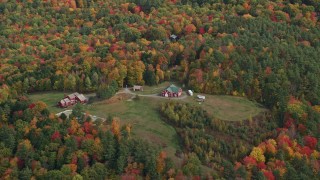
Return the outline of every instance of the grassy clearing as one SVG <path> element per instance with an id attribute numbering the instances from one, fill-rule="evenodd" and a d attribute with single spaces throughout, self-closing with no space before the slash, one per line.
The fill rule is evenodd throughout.
<path id="1" fill-rule="evenodd" d="M 206 98 L 205 102 L 197 102 L 196 97 L 197 93 L 196 95 L 195 93 L 193 97 L 189 97 L 183 100 L 184 101 L 195 105 L 200 106 L 206 110 L 212 116 L 222 120 L 231 121 L 237 121 L 244 120 L 257 115 L 262 111 L 264 111 L 264 109 L 260 107 L 259 108 L 259 104 L 257 104 L 245 98 L 241 97 L 228 96 L 218 95 L 206 95 L 205 94 Z"/>
<path id="2" fill-rule="evenodd" d="M 212 116 L 222 120 L 231 121 L 239 121 L 244 120 L 257 115 L 261 112 L 265 110 L 266 109 L 261 108 L 259 104 L 253 102 L 248 100 L 248 99 L 241 97 L 228 96 L 214 95 L 209 95 L 205 94 L 206 98 L 205 102 L 197 102 L 196 98 L 197 94 L 194 94 L 193 98 L 189 96 L 189 97 L 183 100 L 184 101 L 195 105 L 200 106 L 206 110 Z"/>
<path id="3" fill-rule="evenodd" d="M 169 156 L 177 162 L 178 158 L 174 155 L 176 151 L 179 147 L 178 143 L 178 138 L 175 129 L 171 126 L 162 121 L 157 109 L 160 102 L 167 101 L 164 99 L 158 99 L 146 98 L 140 97 L 140 100 L 134 101 L 117 101 L 110 103 L 96 102 L 98 103 L 89 104 L 84 106 L 86 111 L 91 114 L 104 118 L 106 118 L 110 115 L 120 117 L 122 125 L 128 123 L 132 124 L 132 135 L 134 138 L 137 137 L 144 139 L 152 143 L 162 146 Z M 47 93 L 41 93 L 33 94 L 29 95 L 30 99 L 34 101 L 43 101 L 48 105 L 48 109 L 53 112 L 56 113 L 66 110 L 61 108 L 56 107 L 56 103 L 62 98 L 64 94 L 59 92 L 51 92 Z M 69 109 L 73 109 L 70 106 Z"/>
<path id="4" fill-rule="evenodd" d="M 171 157 L 178 167 L 182 165 L 182 159 L 175 156 L 176 149 L 180 149 L 178 140 L 178 136 L 174 128 L 163 121 L 162 120 L 158 111 L 159 104 L 170 100 L 148 97 L 139 97 L 139 100 L 130 101 L 126 101 L 127 98 L 113 97 L 117 100 L 111 100 L 93 103 L 84 106 L 86 111 L 91 114 L 104 118 L 106 118 L 110 115 L 119 117 L 122 124 L 130 123 L 132 126 L 132 134 L 133 138 L 141 138 L 157 145 L 161 145 L 169 157 Z M 196 100 L 196 94 L 192 97 L 189 96 L 184 99 L 176 100 L 203 107 L 211 115 L 222 120 L 237 121 L 253 117 L 265 109 L 259 107 L 254 103 L 245 98 L 228 96 L 224 96 L 206 95 L 206 101 L 200 104 Z M 56 103 L 63 97 L 63 93 L 59 92 L 50 92 L 48 93 L 38 93 L 29 95 L 30 98 L 35 101 L 42 101 L 47 103 L 49 110 L 56 113 L 66 110 L 56 107 Z M 160 91 L 172 83 L 167 82 L 154 87 L 145 87 L 144 91 L 138 93 L 149 94 L 153 94 L 161 92 Z M 204 166 L 202 171 L 207 172 L 212 171 Z M 171 101 L 175 99 L 172 97 Z"/>
<path id="5" fill-rule="evenodd" d="M 47 92 L 43 93 L 34 93 L 27 96 L 33 101 L 42 101 L 46 103 L 50 112 L 57 113 L 62 111 L 66 109 L 64 109 L 57 107 L 57 103 L 64 97 L 64 93 L 62 92 Z"/>
<path id="6" fill-rule="evenodd" d="M 86 106 L 86 110 L 91 114 L 96 115 L 100 117 L 106 117 L 109 115 L 116 116 L 120 118 L 123 125 L 129 123 L 133 126 L 132 133 L 133 137 L 138 137 L 146 140 L 157 145 L 161 145 L 170 157 L 174 158 L 175 151 L 179 148 L 177 135 L 174 128 L 162 121 L 157 109 L 159 103 L 166 100 L 160 99 L 154 100 L 150 98 L 142 98 L 141 96 L 140 100 L 130 101 L 121 101 L 109 104 L 94 104 Z"/>

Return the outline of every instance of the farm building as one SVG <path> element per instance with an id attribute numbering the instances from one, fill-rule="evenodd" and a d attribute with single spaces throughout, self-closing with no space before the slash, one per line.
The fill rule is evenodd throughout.
<path id="1" fill-rule="evenodd" d="M 162 91 L 161 96 L 168 97 L 177 97 L 181 96 L 182 92 L 182 89 L 175 86 L 175 85 L 172 84 L 164 90 Z"/>
<path id="2" fill-rule="evenodd" d="M 78 94 L 77 96 L 76 94 L 76 101 L 82 103 L 86 103 L 87 102 L 87 98 L 82 94 Z"/>
<path id="3" fill-rule="evenodd" d="M 191 96 L 193 96 L 193 91 L 192 90 L 188 90 L 188 94 Z"/>
<path id="4" fill-rule="evenodd" d="M 133 87 L 133 91 L 143 91 L 143 86 L 135 85 Z"/>
<path id="5" fill-rule="evenodd" d="M 82 94 L 80 94 L 76 92 L 77 93 L 73 93 L 68 95 L 63 99 L 58 102 L 58 106 L 61 107 L 65 108 L 66 107 L 73 105 L 79 102 L 81 103 L 85 103 L 87 102 L 87 98 Z"/>

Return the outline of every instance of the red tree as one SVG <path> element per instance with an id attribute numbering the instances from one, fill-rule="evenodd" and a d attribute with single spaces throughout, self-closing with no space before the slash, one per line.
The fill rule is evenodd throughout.
<path id="1" fill-rule="evenodd" d="M 311 136 L 305 136 L 304 139 L 304 144 L 310 148 L 314 150 L 316 147 L 317 143 L 317 139 Z"/>
<path id="2" fill-rule="evenodd" d="M 57 139 L 61 139 L 61 135 L 60 135 L 59 131 L 56 131 L 52 134 L 51 139 L 53 141 Z"/>

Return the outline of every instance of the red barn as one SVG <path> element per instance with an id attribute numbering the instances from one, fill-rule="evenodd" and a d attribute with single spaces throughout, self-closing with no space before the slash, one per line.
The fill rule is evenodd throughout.
<path id="1" fill-rule="evenodd" d="M 164 90 L 162 91 L 161 96 L 168 97 L 177 97 L 181 96 L 182 92 L 182 89 L 175 86 L 175 85 L 172 84 Z"/>
<path id="2" fill-rule="evenodd" d="M 58 106 L 63 107 L 67 107 L 67 104 L 66 103 L 63 99 L 58 102 Z"/>
<path id="3" fill-rule="evenodd" d="M 77 93 L 76 96 L 76 101 L 82 103 L 86 103 L 87 102 L 87 98 L 82 94 Z"/>
<path id="4" fill-rule="evenodd" d="M 79 102 L 81 103 L 85 103 L 87 102 L 87 98 L 82 94 L 80 94 L 76 92 L 77 93 L 70 94 L 63 99 L 58 102 L 58 106 L 62 107 L 64 108 L 75 104 Z"/>
<path id="5" fill-rule="evenodd" d="M 72 93 L 74 94 L 70 94 L 67 96 L 65 97 L 68 98 L 70 100 L 76 100 L 76 94 L 79 94 L 77 93 Z"/>
<path id="6" fill-rule="evenodd" d="M 62 107 L 67 107 L 73 104 L 71 102 L 68 98 L 65 98 L 63 99 L 59 102 L 58 103 L 59 106 Z"/>

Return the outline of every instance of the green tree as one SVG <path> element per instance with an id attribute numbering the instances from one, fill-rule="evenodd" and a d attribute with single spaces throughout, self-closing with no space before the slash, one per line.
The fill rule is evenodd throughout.
<path id="1" fill-rule="evenodd" d="M 116 163 L 116 142 L 115 138 L 111 133 L 110 131 L 106 132 L 100 132 L 100 135 L 103 148 L 103 158 L 107 163 L 110 167 L 114 167 Z"/>
<path id="2" fill-rule="evenodd" d="M 193 176 L 197 175 L 201 175 L 201 163 L 197 155 L 193 153 L 191 154 L 190 154 L 185 165 L 183 167 L 183 173 L 186 175 L 190 176 L 195 175 Z"/>
<path id="3" fill-rule="evenodd" d="M 83 120 L 84 114 L 84 108 L 82 104 L 80 103 L 78 103 L 73 107 L 71 115 L 72 117 L 76 117 L 79 121 Z"/>
<path id="4" fill-rule="evenodd" d="M 119 89 L 119 88 L 118 84 L 116 80 L 112 80 L 110 85 L 111 89 L 112 87 L 116 93 Z"/>
<path id="5" fill-rule="evenodd" d="M 13 128 L 9 128 L 7 125 L 3 125 L 5 126 L 0 127 L 0 135 L 1 143 L 3 143 L 5 147 L 9 148 L 12 152 L 14 150 L 16 145 L 16 141 L 15 137 L 16 133 Z"/>
<path id="6" fill-rule="evenodd" d="M 96 179 L 103 180 L 105 179 L 108 173 L 107 169 L 104 164 L 100 163 L 95 163 L 92 167 L 92 168 L 97 174 L 97 175 Z"/>
<path id="7" fill-rule="evenodd" d="M 25 78 L 23 82 L 23 92 L 26 93 L 28 92 L 26 91 L 28 91 L 30 87 L 29 80 L 28 78 Z"/>
<path id="8" fill-rule="evenodd" d="M 101 85 L 100 85 L 97 91 L 96 96 L 101 99 L 108 99 L 112 97 L 115 93 L 116 92 L 114 88 L 111 86 L 109 86 L 105 84 Z"/>
<path id="9" fill-rule="evenodd" d="M 64 79 L 64 88 L 67 90 L 73 90 L 71 91 L 75 90 L 77 84 L 76 77 L 74 75 L 70 74 L 69 74 L 67 78 Z"/>
<path id="10" fill-rule="evenodd" d="M 233 164 L 228 161 L 223 161 L 222 166 L 223 164 L 224 170 L 223 174 L 226 179 L 235 179 L 236 176 L 235 175 L 234 167 Z"/>
<path id="11" fill-rule="evenodd" d="M 156 84 L 156 77 L 154 72 L 148 69 L 144 72 L 144 80 L 146 84 L 147 85 L 151 86 Z"/>
<path id="12" fill-rule="evenodd" d="M 286 166 L 287 170 L 284 176 L 284 179 L 290 179 L 295 180 L 299 179 L 299 177 L 296 170 L 294 169 L 290 163 L 287 163 Z"/>
<path id="13" fill-rule="evenodd" d="M 75 175 L 72 179 L 73 180 L 83 180 L 83 177 L 79 174 Z"/>
<path id="14" fill-rule="evenodd" d="M 92 178 L 92 180 L 96 179 L 100 179 L 97 177 L 99 176 L 96 171 L 92 168 L 88 167 L 87 167 L 85 168 L 81 171 L 82 178 L 83 177 L 85 179 L 91 180 Z"/>
<path id="15" fill-rule="evenodd" d="M 64 178 L 64 174 L 59 170 L 50 170 L 52 171 L 48 171 L 45 175 L 45 179 L 60 180 Z"/>
<path id="16" fill-rule="evenodd" d="M 98 86 L 99 82 L 99 74 L 98 76 L 97 72 L 94 72 L 91 77 L 92 83 L 92 84 L 94 87 Z"/>
<path id="17" fill-rule="evenodd" d="M 90 90 L 92 86 L 92 84 L 90 78 L 87 76 L 85 79 L 85 88 L 88 90 Z"/>
<path id="18" fill-rule="evenodd" d="M 28 167 L 25 168 L 20 171 L 19 172 L 19 179 L 24 180 L 30 180 L 32 176 L 32 170 Z"/>

